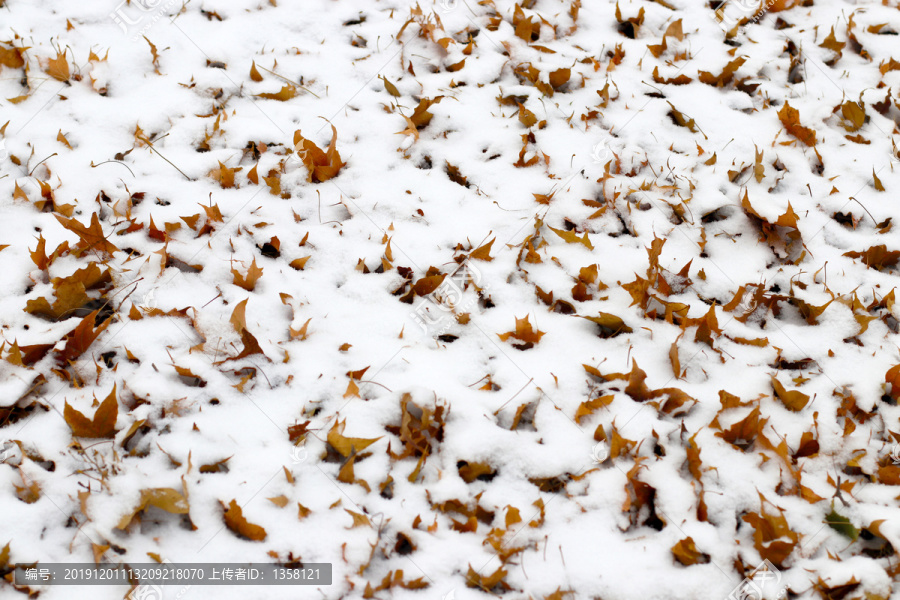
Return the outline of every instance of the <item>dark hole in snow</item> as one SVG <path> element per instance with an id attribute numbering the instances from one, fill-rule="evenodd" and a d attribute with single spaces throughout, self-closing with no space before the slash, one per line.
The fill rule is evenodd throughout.
<path id="1" fill-rule="evenodd" d="M 451 343 L 457 340 L 459 336 L 448 334 L 445 334 L 438 336 L 438 339 L 446 343 Z"/>
<path id="2" fill-rule="evenodd" d="M 407 555 L 411 553 L 415 549 L 411 541 L 406 535 L 401 532 L 397 536 L 397 541 L 394 548 L 395 552 L 401 555 Z"/>
<path id="3" fill-rule="evenodd" d="M 629 21 L 618 24 L 617 30 L 619 33 L 630 39 L 635 39 L 635 31 L 634 24 Z"/>
<path id="4" fill-rule="evenodd" d="M 115 351 L 110 351 L 100 355 L 106 367 L 111 369 L 115 363 L 113 359 L 117 356 Z"/>
<path id="5" fill-rule="evenodd" d="M 269 243 L 264 243 L 260 249 L 262 255 L 272 259 L 280 257 L 280 251 L 271 244 Z"/>

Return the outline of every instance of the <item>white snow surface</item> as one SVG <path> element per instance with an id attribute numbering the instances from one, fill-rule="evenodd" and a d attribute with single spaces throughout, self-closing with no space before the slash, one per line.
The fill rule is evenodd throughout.
<path id="1" fill-rule="evenodd" d="M 900 415 L 887 372 L 898 363 L 896 288 L 900 239 L 889 218 L 898 217 L 900 86 L 898 3 L 808 0 L 723 31 L 708 3 L 674 0 L 571 3 L 557 0 L 414 3 L 398 0 L 122 2 L 0 1 L 0 313 L 0 548 L 8 543 L 11 563 L 332 562 L 332 586 L 190 587 L 180 598 L 446 598 L 725 599 L 769 554 L 756 543 L 751 514 L 784 515 L 792 541 L 766 597 L 819 598 L 849 584 L 846 598 L 896 598 Z M 86 294 L 96 303 L 75 314 L 50 319 L 25 310 L 27 302 L 55 298 L 53 282 L 95 262 L 111 280 Z M 443 405 L 444 422 L 416 477 L 417 456 L 399 459 L 404 397 L 430 412 Z M 112 250 L 65 251 L 43 271 L 31 254 L 42 236 L 48 255 L 63 242 L 75 249 L 80 237 L 58 219 L 66 204 L 85 227 L 95 214 Z M 63 413 L 66 403 L 89 418 L 115 385 L 118 410 L 114 438 L 76 438 Z M 296 131 L 326 150 L 333 126 L 343 167 L 331 180 L 313 182 L 293 143 Z M 452 311 L 410 291 L 433 268 L 449 277 L 464 261 L 470 274 Z M 327 437 L 340 421 L 348 438 L 378 439 L 354 459 L 355 483 L 344 482 Z M 66 336 L 99 306 L 107 328 L 73 362 L 59 362 Z M 42 600 L 134 597 L 128 586 L 35 586 Z M 152 507 L 118 528 L 154 487 L 187 493 L 190 519 Z M 665 411 L 665 397 L 636 399 L 624 378 L 635 365 L 645 372 L 647 389 L 679 388 L 693 400 Z M 624 286 L 654 271 L 650 247 L 664 239 L 654 276 L 669 283 L 642 307 Z M 222 509 L 233 499 L 267 535 L 257 542 L 227 528 Z M 765 439 L 734 445 L 721 434 L 758 408 Z M 243 341 L 230 318 L 246 300 L 246 327 L 262 350 L 235 360 Z M 804 144 L 778 118 L 787 102 L 816 136 L 815 146 Z M 422 98 L 437 98 L 431 121 L 411 134 L 407 121 Z M 543 336 L 530 346 L 506 334 L 524 317 Z M 17 361 L 12 343 L 55 347 L 28 364 Z M 613 336 L 582 317 L 617 315 L 628 329 Z M 718 87 L 699 81 L 742 56 L 732 80 Z M 672 547 L 690 537 L 702 558 L 694 564 L 679 563 Z M 809 401 L 793 411 L 775 393 L 772 378 Z M 534 41 L 516 36 L 517 9 L 540 28 Z M 841 115 L 844 102 L 859 102 L 866 120 L 854 129 Z M 573 290 L 582 269 L 595 264 L 598 276 L 582 296 Z M 251 292 L 234 283 L 254 262 L 263 271 Z M 684 39 L 669 35 L 658 57 L 648 49 L 679 19 Z M 633 38 L 620 31 L 616 6 L 624 20 L 644 14 Z M 716 322 L 707 344 L 698 331 L 711 306 Z M 467 483 L 461 461 L 493 471 Z M 548 75 L 569 68 L 571 77 L 551 94 Z M 64 52 L 69 76 L 51 77 L 51 62 Z M 221 165 L 237 172 L 227 189 L 211 173 Z M 421 590 L 381 584 L 402 569 L 402 584 L 420 580 Z M 515 71 L 530 65 L 540 72 L 541 89 Z M 297 95 L 285 101 L 260 97 L 293 85 Z M 287 428 L 304 422 L 309 434 L 292 442 Z M 888 258 L 874 263 L 863 254 L 883 244 Z M 439 508 L 456 500 L 479 519 Z M 28 597 L 4 580 L 0 598 Z M 819 443 L 815 451 L 799 452 L 806 431 Z M 834 27 L 841 54 L 821 45 Z M 791 206 L 798 225 L 774 227 Z M 513 95 L 538 121 L 524 124 Z M 42 204 L 40 181 L 49 185 L 54 205 Z M 754 285 L 776 300 L 756 306 Z M 227 458 L 227 473 L 199 469 Z M 722 390 L 743 403 L 723 410 Z M 491 590 L 477 582 L 505 569 Z M 436 323 L 423 325 L 415 315 L 422 306 Z M 281 194 L 273 194 L 263 177 L 279 178 Z M 576 414 L 585 402 L 608 396 L 603 404 Z M 829 528 L 830 512 L 850 521 Z M 279 256 L 261 249 L 278 238 Z M 694 126 L 676 124 L 673 108 Z M 350 511 L 368 516 L 356 528 Z M 488 254 L 468 255 L 493 240 Z M 699 447 L 699 472 L 688 458 Z"/>

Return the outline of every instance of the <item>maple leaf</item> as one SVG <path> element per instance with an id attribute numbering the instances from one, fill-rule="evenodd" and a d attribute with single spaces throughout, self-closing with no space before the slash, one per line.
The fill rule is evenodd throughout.
<path id="1" fill-rule="evenodd" d="M 243 516 L 241 508 L 234 499 L 229 502 L 228 508 L 224 512 L 224 520 L 227 527 L 236 534 L 252 541 L 262 541 L 266 539 L 267 533 L 265 529 L 258 525 L 251 523 Z"/>
<path id="2" fill-rule="evenodd" d="M 332 139 L 326 151 L 322 151 L 314 142 L 303 137 L 300 130 L 295 131 L 293 138 L 295 148 L 299 157 L 308 170 L 307 181 L 318 183 L 326 181 L 336 176 L 344 165 L 336 148 L 337 133 L 335 128 L 332 124 Z"/>
<path id="3" fill-rule="evenodd" d="M 344 422 L 336 421 L 333 427 L 329 431 L 327 435 L 327 443 L 329 447 L 345 458 L 349 458 L 352 453 L 360 452 L 380 439 L 382 437 L 368 439 L 344 437 L 343 432 L 346 426 L 346 419 Z"/>
<path id="4" fill-rule="evenodd" d="M 258 267 L 254 257 L 246 275 L 243 275 L 234 268 L 231 270 L 233 277 L 233 283 L 251 293 L 255 288 L 256 283 L 263 273 L 263 268 Z"/>
<path id="5" fill-rule="evenodd" d="M 799 541 L 799 535 L 790 529 L 789 525 L 780 508 L 778 514 L 766 511 L 766 505 L 771 504 L 760 494 L 761 511 L 757 513 L 749 513 L 741 518 L 754 528 L 754 546 L 762 558 L 770 561 L 777 567 L 781 568 L 783 563 L 791 553 Z"/>
<path id="6" fill-rule="evenodd" d="M 149 506 L 152 506 L 173 514 L 188 515 L 190 507 L 187 498 L 183 493 L 171 488 L 149 488 L 141 490 L 140 500 L 136 508 L 122 517 L 116 526 L 117 529 L 125 529 L 137 515 Z"/>
<path id="7" fill-rule="evenodd" d="M 513 344 L 517 349 L 524 350 L 531 348 L 534 344 L 538 343 L 545 332 L 535 330 L 530 323 L 528 314 L 523 319 L 515 318 L 516 326 L 515 331 L 497 335 L 502 341 L 506 341 L 511 337 L 522 341 L 525 344 Z"/>
<path id="8" fill-rule="evenodd" d="M 778 111 L 777 115 L 788 132 L 806 145 L 811 147 L 816 145 L 816 134 L 815 130 L 802 126 L 799 119 L 799 111 L 791 106 L 786 100 L 784 106 Z"/>
<path id="9" fill-rule="evenodd" d="M 698 71 L 698 78 L 702 83 L 718 87 L 723 87 L 729 84 L 732 80 L 736 72 L 746 61 L 746 57 L 739 57 L 726 64 L 722 71 L 718 76 L 710 72 L 704 71 Z"/>
<path id="10" fill-rule="evenodd" d="M 97 213 L 93 213 L 91 217 L 90 227 L 86 227 L 74 219 L 69 219 L 58 215 L 54 215 L 60 224 L 68 230 L 78 235 L 79 241 L 76 245 L 73 253 L 76 257 L 90 250 L 98 250 L 110 255 L 119 249 L 107 240 L 103 233 Z"/>
<path id="11" fill-rule="evenodd" d="M 116 432 L 115 428 L 118 412 L 118 404 L 116 396 L 116 385 L 100 405 L 95 413 L 93 419 L 89 419 L 66 402 L 64 409 L 64 417 L 72 432 L 73 436 L 89 438 L 113 438 Z"/>
<path id="12" fill-rule="evenodd" d="M 493 589 L 499 585 L 506 591 L 511 588 L 504 580 L 508 572 L 499 566 L 495 572 L 490 575 L 482 575 L 469 564 L 468 571 L 466 578 L 466 583 L 467 587 L 478 588 L 486 592 L 490 593 Z"/>
<path id="13" fill-rule="evenodd" d="M 82 355 L 93 342 L 109 325 L 113 319 L 107 319 L 98 327 L 94 328 L 95 320 L 100 311 L 98 309 L 83 318 L 81 322 L 65 337 L 65 344 L 62 350 L 57 350 L 57 359 L 60 364 L 64 365 Z"/>
<path id="14" fill-rule="evenodd" d="M 398 134 L 407 135 L 411 135 L 414 137 L 414 141 L 419 141 L 419 132 L 414 122 L 408 117 L 404 115 L 401 115 L 407 123 L 407 128 L 395 133 Z"/>
<path id="15" fill-rule="evenodd" d="M 62 54 L 58 54 L 55 59 L 50 59 L 48 63 L 47 73 L 52 77 L 58 81 L 67 82 L 70 77 L 70 71 L 67 59 L 67 49 Z"/>
<path id="16" fill-rule="evenodd" d="M 70 276 L 65 278 L 54 278 L 52 282 L 54 289 L 55 299 L 52 305 L 44 297 L 27 301 L 25 310 L 29 313 L 56 321 L 72 316 L 71 313 L 88 303 L 89 299 L 85 291 L 111 281 L 108 268 L 101 271 L 96 262 L 91 262 L 87 267 L 80 269 Z"/>
<path id="17" fill-rule="evenodd" d="M 853 258 L 861 258 L 863 262 L 867 267 L 882 271 L 887 267 L 896 266 L 900 258 L 900 251 L 894 250 L 888 251 L 886 245 L 872 246 L 863 252 L 853 251 L 844 253 L 843 256 L 847 256 Z"/>
<path id="18" fill-rule="evenodd" d="M 240 167 L 228 169 L 223 163 L 219 161 L 219 168 L 211 170 L 208 175 L 218 181 L 223 189 L 240 187 L 235 184 L 235 174 L 243 169 Z"/>
<path id="19" fill-rule="evenodd" d="M 580 239 L 574 231 L 568 231 L 549 227 L 552 231 L 568 243 L 581 243 L 590 250 L 594 249 L 586 231 Z"/>

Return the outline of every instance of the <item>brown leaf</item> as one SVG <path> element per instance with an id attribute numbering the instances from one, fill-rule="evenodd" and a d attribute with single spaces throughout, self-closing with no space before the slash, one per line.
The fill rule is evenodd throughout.
<path id="1" fill-rule="evenodd" d="M 307 181 L 318 183 L 326 181 L 336 176 L 344 165 L 336 148 L 337 133 L 335 128 L 332 124 L 332 139 L 327 149 L 323 151 L 312 141 L 303 137 L 299 128 L 294 134 L 293 141 L 299 157 L 307 168 L 308 172 Z"/>
<path id="2" fill-rule="evenodd" d="M 255 64 L 255 61 L 253 61 L 251 66 L 250 75 L 250 79 L 256 82 L 260 82 L 264 79 L 259 72 Z"/>
<path id="3" fill-rule="evenodd" d="M 885 244 L 873 246 L 863 252 L 853 251 L 844 253 L 843 256 L 847 256 L 853 258 L 861 258 L 863 263 L 868 267 L 881 271 L 890 266 L 896 266 L 900 258 L 900 251 L 888 251 Z"/>
<path id="4" fill-rule="evenodd" d="M 557 91 L 562 86 L 570 80 L 571 72 L 569 68 L 561 68 L 549 73 L 549 81 L 551 86 Z"/>
<path id="5" fill-rule="evenodd" d="M 97 213 L 92 213 L 90 227 L 86 227 L 74 219 L 69 219 L 56 215 L 54 215 L 60 224 L 66 229 L 78 235 L 79 240 L 75 247 L 73 253 L 76 257 L 90 250 L 98 250 L 110 255 L 119 249 L 107 240 L 103 233 L 98 217 Z"/>
<path id="6" fill-rule="evenodd" d="M 211 170 L 208 175 L 218 181 L 223 189 L 240 187 L 235 185 L 235 173 L 241 171 L 242 167 L 228 169 L 221 161 L 218 161 L 219 168 Z"/>
<path id="7" fill-rule="evenodd" d="M 297 96 L 298 92 L 296 87 L 289 84 L 287 84 L 282 87 L 280 91 L 276 93 L 265 93 L 255 95 L 261 98 L 275 100 L 284 102 Z"/>
<path id="8" fill-rule="evenodd" d="M 137 507 L 129 513 L 123 515 L 116 527 L 118 529 L 124 529 L 129 525 L 136 515 L 149 506 L 153 506 L 160 509 L 173 514 L 189 514 L 190 507 L 187 498 L 180 492 L 172 488 L 148 488 L 141 490 L 141 496 Z"/>
<path id="9" fill-rule="evenodd" d="M 889 393 L 891 398 L 895 401 L 900 397 L 900 365 L 896 365 L 888 370 L 885 375 L 885 383 L 892 385 Z"/>
<path id="10" fill-rule="evenodd" d="M 233 283 L 251 293 L 255 288 L 256 283 L 263 273 L 263 269 L 257 266 L 256 262 L 254 257 L 246 275 L 242 274 L 232 267 L 231 271 L 233 276 Z"/>
<path id="11" fill-rule="evenodd" d="M 94 327 L 95 320 L 99 312 L 99 308 L 82 319 L 82 320 L 65 338 L 65 347 L 61 350 L 57 350 L 57 360 L 64 365 L 71 361 L 76 359 L 82 355 L 99 335 L 107 328 L 113 319 L 107 319 L 98 327 Z"/>
<path id="12" fill-rule="evenodd" d="M 591 415 L 598 409 L 609 405 L 615 397 L 611 394 L 588 400 L 580 404 L 575 414 L 575 422 L 580 425 L 583 419 Z"/>
<path id="13" fill-rule="evenodd" d="M 698 78 L 702 83 L 718 87 L 723 87 L 731 82 L 737 70 L 743 65 L 746 60 L 744 57 L 739 57 L 726 64 L 722 71 L 719 75 L 715 75 L 710 72 L 702 71 L 698 71 Z"/>
<path id="14" fill-rule="evenodd" d="M 598 325 L 600 330 L 599 337 L 606 339 L 611 338 L 624 333 L 633 333 L 633 329 L 624 323 L 620 317 L 609 313 L 599 312 L 597 317 L 589 317 L 583 316 L 582 318 L 593 322 Z"/>
<path id="15" fill-rule="evenodd" d="M 683 565 L 688 566 L 696 564 L 709 562 L 709 555 L 699 552 L 696 548 L 694 540 L 690 537 L 686 537 L 675 544 L 671 550 L 676 560 Z"/>
<path id="16" fill-rule="evenodd" d="M 788 132 L 806 145 L 811 147 L 816 145 L 816 134 L 815 130 L 805 127 L 800 124 L 799 111 L 791 106 L 786 100 L 784 106 L 777 112 L 778 116 L 785 128 Z"/>
<path id="17" fill-rule="evenodd" d="M 486 463 L 477 462 L 459 461 L 463 464 L 457 466 L 459 475 L 467 484 L 473 482 L 480 477 L 490 477 L 494 476 L 496 472 L 491 466 Z"/>
<path id="18" fill-rule="evenodd" d="M 483 576 L 469 564 L 469 568 L 466 578 L 466 583 L 467 587 L 478 588 L 486 592 L 491 592 L 496 586 L 500 585 L 505 589 L 509 589 L 509 586 L 503 581 L 507 574 L 507 571 L 500 567 L 491 575 Z"/>
<path id="19" fill-rule="evenodd" d="M 242 537 L 255 541 L 262 541 L 266 539 L 267 534 L 264 528 L 258 525 L 248 522 L 243 516 L 241 507 L 237 504 L 236 500 L 232 499 L 224 513 L 224 518 L 226 526 L 232 531 Z"/>
<path id="20" fill-rule="evenodd" d="M 495 237 L 485 244 L 477 248 L 470 253 L 469 258 L 487 261 L 492 261 L 493 259 L 490 255 L 492 245 L 496 239 Z"/>
<path id="21" fill-rule="evenodd" d="M 511 337 L 522 341 L 528 344 L 534 344 L 538 343 L 545 332 L 535 330 L 530 323 L 528 314 L 524 319 L 515 318 L 516 324 L 515 331 L 499 334 L 501 341 L 505 341 Z"/>
<path id="22" fill-rule="evenodd" d="M 418 296 L 424 297 L 431 293 L 439 287 L 447 275 L 441 274 L 437 274 L 435 275 L 430 275 L 422 278 L 415 282 L 413 289 Z"/>
<path id="23" fill-rule="evenodd" d="M 118 404 L 116 396 L 116 385 L 96 410 L 93 419 L 89 419 L 66 402 L 64 409 L 64 417 L 72 432 L 73 436 L 89 438 L 113 438 L 116 432 L 115 428 L 118 412 Z"/>

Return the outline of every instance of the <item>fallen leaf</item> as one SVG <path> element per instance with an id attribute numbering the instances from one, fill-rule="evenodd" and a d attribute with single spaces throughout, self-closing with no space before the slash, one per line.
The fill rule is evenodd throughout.
<path id="1" fill-rule="evenodd" d="M 248 522 L 243 515 L 241 507 L 237 504 L 236 500 L 232 499 L 224 513 L 224 518 L 226 526 L 232 531 L 238 535 L 253 541 L 262 541 L 266 539 L 267 535 L 266 530 L 261 526 Z"/>

